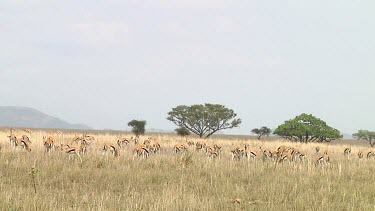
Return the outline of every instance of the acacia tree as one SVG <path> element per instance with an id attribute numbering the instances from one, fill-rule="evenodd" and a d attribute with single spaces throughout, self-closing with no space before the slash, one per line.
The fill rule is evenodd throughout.
<path id="1" fill-rule="evenodd" d="M 306 142 L 304 143 L 311 142 L 322 142 L 324 141 L 329 142 L 336 139 L 342 138 L 340 131 L 329 126 L 321 119 L 317 118 L 310 114 L 310 115 L 304 113 L 291 120 L 285 121 L 285 123 L 278 126 L 274 133 L 275 134 L 284 138 L 295 141 Z"/>
<path id="2" fill-rule="evenodd" d="M 252 133 L 257 134 L 257 139 L 260 140 L 261 136 L 269 136 L 271 132 L 271 129 L 265 126 L 264 126 L 260 128 L 255 128 L 251 130 Z"/>
<path id="3" fill-rule="evenodd" d="M 355 133 L 352 135 L 353 137 L 358 139 L 359 140 L 364 140 L 369 141 L 369 142 L 371 146 L 371 147 L 375 147 L 375 132 L 373 131 L 364 130 L 360 130 L 356 133 Z"/>
<path id="4" fill-rule="evenodd" d="M 132 127 L 132 132 L 138 137 L 139 135 L 143 135 L 145 133 L 145 129 L 146 121 L 142 121 L 136 120 L 133 119 L 132 121 L 128 122 L 128 126 Z"/>
<path id="5" fill-rule="evenodd" d="M 178 106 L 172 109 L 172 111 L 168 112 L 168 116 L 167 119 L 171 121 L 178 126 L 183 127 L 202 138 L 203 137 L 207 138 L 212 135 L 216 132 L 221 130 L 233 128 L 238 127 L 241 122 L 241 119 L 235 118 L 237 115 L 233 110 L 219 104 L 211 104 L 208 103 L 204 104 L 198 104 L 189 106 L 183 105 Z"/>
<path id="6" fill-rule="evenodd" d="M 187 128 L 183 127 L 178 127 L 180 128 L 176 128 L 175 130 L 179 136 L 183 137 L 186 136 L 190 135 L 190 132 Z"/>

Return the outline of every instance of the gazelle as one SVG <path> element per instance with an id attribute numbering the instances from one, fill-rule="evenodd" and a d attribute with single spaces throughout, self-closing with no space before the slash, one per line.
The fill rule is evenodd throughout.
<path id="1" fill-rule="evenodd" d="M 280 157 L 278 162 L 281 163 L 286 161 L 290 161 L 289 162 L 293 161 L 293 155 L 290 153 L 286 153 L 288 154 L 284 154 L 284 155 Z"/>
<path id="2" fill-rule="evenodd" d="M 344 155 L 349 155 L 351 152 L 351 148 L 345 148 L 344 153 Z"/>
<path id="3" fill-rule="evenodd" d="M 329 151 L 325 150 L 324 154 L 320 156 L 318 156 L 317 161 L 316 159 L 317 164 L 323 164 L 321 163 L 329 164 L 330 158 L 328 154 L 328 152 Z"/>
<path id="4" fill-rule="evenodd" d="M 221 154 L 222 150 L 222 146 L 217 144 L 214 144 L 213 147 L 217 152 L 219 154 Z"/>
<path id="5" fill-rule="evenodd" d="M 161 149 L 161 147 L 159 143 L 160 142 L 154 141 L 151 146 L 151 150 L 154 154 L 155 153 Z"/>
<path id="6" fill-rule="evenodd" d="M 55 139 L 53 137 L 49 136 L 50 137 L 43 136 L 44 146 L 45 148 L 47 153 L 50 154 L 50 153 L 54 146 L 54 141 Z"/>
<path id="7" fill-rule="evenodd" d="M 149 156 L 149 149 L 144 145 L 140 145 L 136 147 L 133 151 L 133 160 L 135 155 L 142 156 L 143 160 L 144 158 L 148 158 Z"/>
<path id="8" fill-rule="evenodd" d="M 17 138 L 17 142 L 16 145 L 17 147 L 20 146 L 27 151 L 29 151 L 30 153 L 31 150 L 29 146 L 29 142 L 26 141 L 20 138 Z"/>
<path id="9" fill-rule="evenodd" d="M 218 151 L 213 148 L 210 147 L 208 150 L 208 157 L 217 157 L 219 155 Z"/>
<path id="10" fill-rule="evenodd" d="M 199 141 L 197 142 L 196 143 L 196 150 L 200 150 L 205 148 L 206 147 L 206 143 L 202 142 L 203 141 Z"/>
<path id="11" fill-rule="evenodd" d="M 239 147 L 237 147 L 234 149 L 230 151 L 230 152 L 232 156 L 232 160 L 237 159 L 235 160 L 240 160 L 241 158 L 242 157 L 243 157 L 245 151 L 246 150 L 242 148 L 238 146 Z"/>
<path id="12" fill-rule="evenodd" d="M 367 159 L 372 158 L 370 157 L 375 156 L 375 152 L 373 151 L 369 151 L 367 154 Z"/>
<path id="13" fill-rule="evenodd" d="M 9 135 L 8 137 L 10 141 L 10 143 L 14 150 L 17 146 L 17 137 L 14 135 Z"/>
<path id="14" fill-rule="evenodd" d="M 129 144 L 129 140 L 125 138 L 119 138 L 117 141 L 117 143 L 120 148 L 123 148 L 124 146 Z"/>
<path id="15" fill-rule="evenodd" d="M 175 144 L 174 148 L 173 148 L 175 153 L 178 153 L 182 151 L 186 151 L 187 149 L 187 147 L 183 144 Z"/>
<path id="16" fill-rule="evenodd" d="M 361 150 L 359 150 L 357 156 L 358 154 L 358 156 L 361 160 L 363 157 L 363 151 Z"/>
<path id="17" fill-rule="evenodd" d="M 195 145 L 196 144 L 192 141 L 188 141 L 187 144 L 190 148 L 191 147 Z"/>
<path id="18" fill-rule="evenodd" d="M 22 140 L 29 143 L 30 145 L 31 142 L 28 136 L 26 135 L 22 135 Z"/>
<path id="19" fill-rule="evenodd" d="M 258 155 L 258 152 L 255 151 L 250 149 L 246 149 L 248 150 L 245 150 L 245 155 L 249 161 L 251 157 L 254 161 L 255 159 Z"/>
<path id="20" fill-rule="evenodd" d="M 105 143 L 107 144 L 104 144 L 103 149 L 103 155 L 108 151 L 109 151 L 116 157 L 120 156 L 119 155 L 118 151 L 114 145 L 109 143 Z"/>
<path id="21" fill-rule="evenodd" d="M 82 159 L 80 155 L 80 147 L 68 147 L 64 149 L 65 151 L 69 156 L 69 160 L 71 159 L 71 155 L 77 155 L 79 158 L 82 164 Z"/>

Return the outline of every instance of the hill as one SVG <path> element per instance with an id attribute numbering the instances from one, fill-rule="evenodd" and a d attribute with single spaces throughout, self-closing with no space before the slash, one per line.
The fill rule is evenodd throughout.
<path id="1" fill-rule="evenodd" d="M 50 128 L 73 129 L 91 129 L 90 127 L 82 124 L 71 124 L 60 119 L 55 117 L 50 116 L 46 114 L 32 108 L 25 107 L 7 106 L 0 106 L 0 127 L 10 127 L 33 128 Z"/>

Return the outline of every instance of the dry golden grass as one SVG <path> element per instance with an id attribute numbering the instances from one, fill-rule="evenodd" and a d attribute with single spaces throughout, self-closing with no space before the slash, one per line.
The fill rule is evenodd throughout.
<path id="1" fill-rule="evenodd" d="M 360 148 L 365 152 L 372 150 L 364 145 L 342 144 L 304 144 L 287 142 L 282 140 L 267 141 L 216 139 L 204 140 L 208 144 L 218 143 L 223 145 L 223 154 L 216 158 L 207 158 L 204 152 L 190 148 L 186 153 L 174 154 L 172 148 L 175 143 L 186 143 L 186 139 L 170 136 L 153 136 L 152 138 L 160 142 L 162 149 L 160 153 L 151 155 L 148 159 L 143 160 L 137 157 L 133 159 L 132 152 L 135 146 L 131 144 L 120 150 L 120 156 L 116 158 L 109 154 L 103 156 L 101 149 L 104 142 L 115 143 L 119 136 L 102 133 L 96 135 L 81 163 L 76 156 L 69 160 L 67 154 L 59 150 L 52 151 L 49 157 L 44 151 L 42 137 L 47 133 L 43 131 L 34 131 L 30 136 L 32 143 L 30 153 L 19 149 L 13 150 L 7 137 L 8 132 L 0 132 L 2 149 L 0 153 L 0 206 L 2 210 L 375 210 L 375 159 L 359 159 L 356 154 Z M 234 147 L 246 143 L 256 150 L 259 146 L 274 150 L 281 145 L 288 145 L 299 149 L 307 154 L 307 162 L 278 163 L 264 159 L 232 161 L 229 152 Z M 330 165 L 315 165 L 316 154 L 315 147 L 319 145 L 322 151 L 327 149 L 331 158 Z M 65 133 L 61 135 L 54 135 L 58 142 L 70 141 L 74 133 Z M 32 177 L 29 173 L 34 165 L 37 171 L 35 176 L 37 194 L 34 193 Z M 343 151 L 349 145 L 353 151 L 348 157 L 344 156 Z M 141 142 L 147 138 L 141 136 Z M 195 141 L 199 139 L 189 139 Z"/>

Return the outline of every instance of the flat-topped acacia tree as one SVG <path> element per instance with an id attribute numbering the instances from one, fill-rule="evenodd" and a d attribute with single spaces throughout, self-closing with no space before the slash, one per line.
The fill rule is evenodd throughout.
<path id="1" fill-rule="evenodd" d="M 180 105 L 172 109 L 172 111 L 168 112 L 168 116 L 167 119 L 171 121 L 179 127 L 183 127 L 187 129 L 191 132 L 199 136 L 200 138 L 205 137 L 205 138 L 209 137 L 218 131 L 232 128 L 237 127 L 241 124 L 241 119 L 235 117 L 238 115 L 231 109 L 227 108 L 223 105 L 217 104 L 211 104 L 208 103 L 204 104 L 199 104 L 188 106 L 184 105 Z"/>
<path id="2" fill-rule="evenodd" d="M 361 130 L 360 130 L 356 133 L 355 133 L 352 135 L 353 137 L 358 139 L 359 140 L 365 140 L 369 142 L 371 146 L 371 147 L 375 147 L 375 131 Z"/>
<path id="3" fill-rule="evenodd" d="M 132 127 L 132 131 L 137 137 L 144 134 L 145 133 L 145 129 L 146 121 L 137 120 L 133 119 L 132 121 L 128 122 L 128 126 Z"/>
<path id="4" fill-rule="evenodd" d="M 338 139 L 343 137 L 340 132 L 340 131 L 327 125 L 324 121 L 310 114 L 303 113 L 291 120 L 285 121 L 285 123 L 278 126 L 274 132 L 277 135 L 290 140 L 303 142 L 307 143 L 308 142 L 329 142 L 332 140 Z"/>

